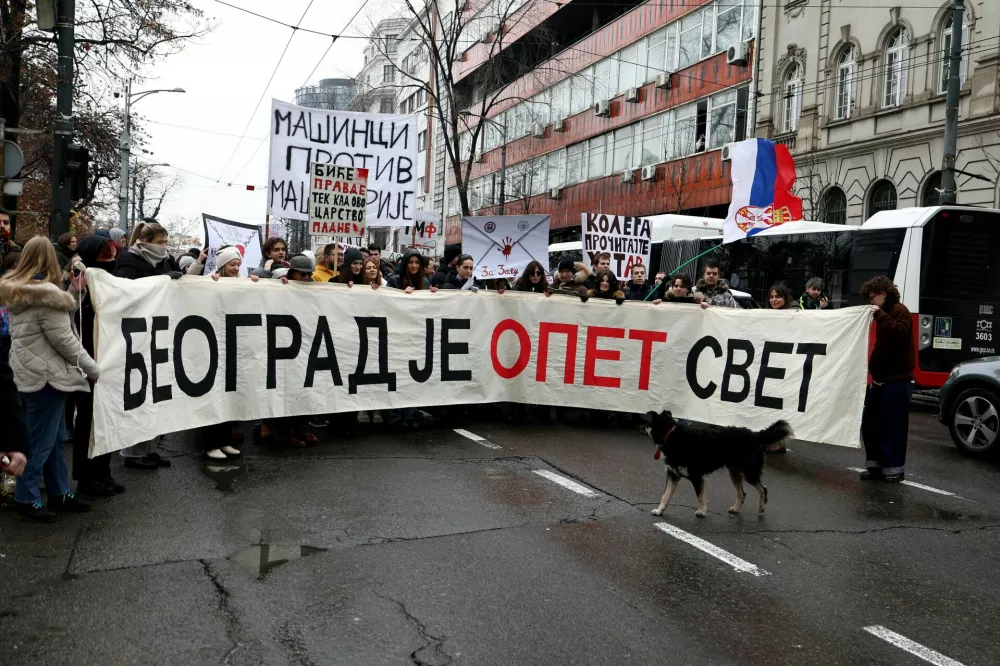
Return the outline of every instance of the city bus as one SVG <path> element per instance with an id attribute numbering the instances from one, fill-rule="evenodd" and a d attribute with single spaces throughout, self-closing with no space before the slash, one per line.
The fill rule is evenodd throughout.
<path id="1" fill-rule="evenodd" d="M 697 278 L 707 259 L 719 261 L 721 274 L 729 280 L 733 288 L 747 292 L 758 302 L 764 304 L 771 284 L 783 280 L 796 298 L 804 292 L 805 282 L 811 277 L 823 277 L 831 308 L 862 305 L 859 290 L 864 281 L 879 274 L 892 277 L 913 317 L 916 357 L 914 382 L 921 387 L 941 387 L 953 367 L 963 361 L 997 354 L 998 346 L 993 337 L 993 323 L 1000 313 L 1000 210 L 957 206 L 922 207 L 878 212 L 859 227 L 806 222 L 788 223 L 744 240 L 724 245 L 715 237 L 699 239 L 696 253 L 687 248 L 685 254 L 708 253 L 682 270 Z M 664 265 L 671 245 L 690 244 L 686 241 L 667 241 L 659 253 L 661 270 L 670 273 L 679 263 Z"/>

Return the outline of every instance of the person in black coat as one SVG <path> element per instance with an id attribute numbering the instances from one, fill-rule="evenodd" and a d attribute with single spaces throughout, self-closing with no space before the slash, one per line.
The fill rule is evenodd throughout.
<path id="1" fill-rule="evenodd" d="M 460 244 L 451 244 L 446 247 L 438 269 L 430 279 L 430 285 L 439 288 L 443 288 L 448 279 L 457 272 L 456 265 L 458 258 L 462 253 Z"/>
<path id="2" fill-rule="evenodd" d="M 3 472 L 16 476 L 20 475 L 24 468 L 30 439 L 25 419 L 25 415 L 11 369 L 5 356 L 0 355 L 0 425 L 3 429 L 3 440 L 0 458 L 6 457 L 7 463 L 0 462 L 0 468 Z"/>
<path id="3" fill-rule="evenodd" d="M 642 301 L 646 299 L 652 289 L 652 285 L 648 280 L 645 266 L 641 264 L 633 264 L 631 271 L 631 278 L 625 287 L 624 291 L 626 300 L 631 300 Z"/>

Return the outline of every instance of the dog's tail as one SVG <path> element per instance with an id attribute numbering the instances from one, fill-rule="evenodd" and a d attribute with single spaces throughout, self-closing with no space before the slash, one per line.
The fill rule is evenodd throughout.
<path id="1" fill-rule="evenodd" d="M 785 420 L 779 420 L 774 423 L 765 429 L 755 433 L 758 446 L 762 449 L 772 444 L 780 443 L 794 436 L 791 426 Z"/>

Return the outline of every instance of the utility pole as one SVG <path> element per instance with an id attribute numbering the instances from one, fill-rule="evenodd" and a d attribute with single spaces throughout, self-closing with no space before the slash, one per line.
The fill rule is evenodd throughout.
<path id="1" fill-rule="evenodd" d="M 129 174 L 129 166 L 131 142 L 130 131 L 130 108 L 132 95 L 131 90 L 131 78 L 126 89 L 125 104 L 124 127 L 120 140 L 120 168 L 119 191 L 119 228 L 123 231 L 128 232 Z"/>
<path id="2" fill-rule="evenodd" d="M 56 34 L 58 54 L 56 104 L 56 117 L 53 124 L 54 130 L 54 149 L 52 165 L 52 209 L 50 223 L 50 235 L 54 238 L 70 230 L 71 190 L 66 167 L 68 153 L 67 148 L 73 136 L 73 95 L 74 73 L 75 23 L 75 0 L 58 0 L 56 18 Z"/>
<path id="3" fill-rule="evenodd" d="M 965 10 L 963 0 L 954 0 L 952 7 L 952 30 L 948 71 L 949 75 L 946 102 L 946 111 L 943 160 L 942 167 L 941 189 L 939 201 L 943 205 L 955 205 L 957 196 L 957 189 L 955 175 L 955 164 L 957 156 L 957 141 L 959 96 L 961 84 L 960 75 L 962 56 L 962 32 Z"/>

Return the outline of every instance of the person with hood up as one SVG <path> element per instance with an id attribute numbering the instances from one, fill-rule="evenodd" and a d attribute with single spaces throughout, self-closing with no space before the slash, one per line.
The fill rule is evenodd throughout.
<path id="1" fill-rule="evenodd" d="M 614 299 L 619 306 L 626 300 L 624 292 L 619 289 L 619 283 L 617 278 L 611 270 L 605 269 L 600 269 L 593 275 L 596 288 L 589 291 L 588 296 L 591 298 L 606 299 Z"/>
<path id="2" fill-rule="evenodd" d="M 442 288 L 449 277 L 451 275 L 457 272 L 456 265 L 458 258 L 462 253 L 460 244 L 446 245 L 445 250 L 438 269 L 430 279 L 430 285 L 435 287 Z"/>
<path id="3" fill-rule="evenodd" d="M 125 231 L 119 228 L 115 227 L 108 230 L 108 235 L 115 244 L 118 249 L 118 253 L 120 254 L 124 251 L 125 237 Z"/>
<path id="4" fill-rule="evenodd" d="M 730 291 L 728 282 L 720 277 L 719 262 L 710 259 L 705 265 L 703 279 L 698 281 L 695 292 L 703 294 L 706 302 L 710 305 L 722 307 L 737 308 L 739 307 Z"/>
<path id="5" fill-rule="evenodd" d="M 531 261 L 515 282 L 513 289 L 516 291 L 533 292 L 533 293 L 546 294 L 548 287 L 548 282 L 546 278 L 546 271 L 540 262 L 536 261 Z"/>
<path id="6" fill-rule="evenodd" d="M 569 258 L 564 258 L 559 263 L 552 284 L 548 286 L 546 294 L 556 294 L 577 295 L 584 303 L 589 297 L 589 291 L 586 286 L 587 281 L 590 276 L 590 271 L 583 262 L 575 262 Z"/>
<path id="7" fill-rule="evenodd" d="M 74 391 L 69 397 L 74 403 L 76 414 L 73 424 L 72 440 L 73 450 L 73 478 L 78 482 L 77 489 L 81 494 L 93 497 L 105 497 L 125 492 L 125 488 L 111 476 L 111 454 L 104 454 L 88 460 L 88 456 L 93 417 L 93 391 Z M 101 269 L 114 275 L 117 246 L 109 236 L 92 235 L 79 240 L 78 251 L 80 261 L 88 269 Z M 94 357 L 94 328 L 96 316 L 89 292 L 84 295 L 80 308 L 79 331 L 85 351 Z"/>
<path id="8" fill-rule="evenodd" d="M 416 290 L 429 289 L 433 292 L 437 291 L 438 287 L 432 284 L 424 275 L 424 269 L 427 258 L 414 248 L 409 248 L 404 253 L 397 273 L 391 276 L 387 283 L 388 287 L 402 290 L 407 293 L 411 293 Z"/>
<path id="9" fill-rule="evenodd" d="M 25 470 L 17 481 L 15 500 L 18 513 L 28 519 L 43 522 L 55 521 L 55 512 L 86 512 L 91 505 L 71 492 L 62 447 L 66 440 L 65 404 L 68 394 L 77 391 L 90 391 L 90 384 L 99 378 L 99 367 L 85 349 L 74 331 L 72 317 L 86 284 L 84 276 L 74 276 L 69 293 L 60 288 L 60 272 L 54 249 L 50 241 L 40 236 L 26 242 L 19 265 L 0 279 L 0 301 L 10 309 L 13 318 L 10 366 L 24 404 L 30 441 Z M 40 481 L 44 475 L 48 506 L 41 500 Z"/>
<path id="10" fill-rule="evenodd" d="M 651 291 L 652 286 L 647 279 L 646 268 L 643 264 L 639 263 L 633 265 L 631 269 L 631 278 L 624 288 L 626 300 L 644 301 Z"/>
<path id="11" fill-rule="evenodd" d="M 285 264 L 287 252 L 287 242 L 282 238 L 277 236 L 267 239 L 262 246 L 262 257 L 259 267 L 253 271 L 253 274 L 261 278 L 267 279 L 272 277 L 272 271 L 277 268 Z"/>
<path id="12" fill-rule="evenodd" d="M 157 223 L 144 221 L 136 224 L 131 237 L 129 249 L 117 256 L 115 276 L 127 279 L 139 279 L 161 275 L 168 275 L 174 279 L 180 278 L 182 273 L 172 271 L 167 251 L 168 235 L 166 229 Z M 170 460 L 164 458 L 157 453 L 158 437 L 124 449 L 120 453 L 125 459 L 125 466 L 129 468 L 151 470 L 172 465 Z"/>
<path id="13" fill-rule="evenodd" d="M 363 282 L 363 268 L 365 260 L 361 252 L 357 249 L 353 248 L 349 248 L 344 254 L 344 259 L 343 264 L 339 267 L 337 276 L 329 279 L 328 281 L 351 285 L 358 284 Z"/>

